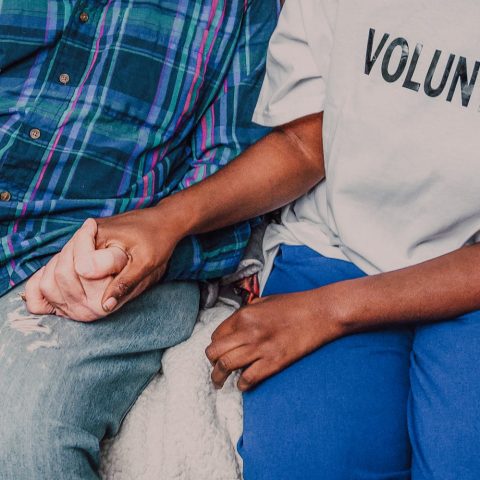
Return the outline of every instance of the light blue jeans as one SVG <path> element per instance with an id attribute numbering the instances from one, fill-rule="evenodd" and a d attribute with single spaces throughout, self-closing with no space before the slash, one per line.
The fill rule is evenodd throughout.
<path id="1" fill-rule="evenodd" d="M 98 479 L 100 441 L 117 433 L 124 417 L 146 385 L 159 369 L 163 350 L 190 337 L 197 316 L 199 305 L 199 292 L 196 283 L 172 283 L 156 286 L 109 318 L 90 324 L 83 324 L 52 316 L 36 317 L 28 314 L 19 295 L 20 287 L 0 298 L 0 480 L 15 480 Z"/>

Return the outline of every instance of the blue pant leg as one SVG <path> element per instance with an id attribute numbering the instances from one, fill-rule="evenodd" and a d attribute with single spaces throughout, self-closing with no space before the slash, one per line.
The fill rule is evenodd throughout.
<path id="1" fill-rule="evenodd" d="M 162 354 L 165 349 L 190 337 L 198 313 L 199 297 L 197 284 L 173 283 L 156 286 L 109 318 L 88 325 L 50 316 L 38 317 L 29 315 L 18 295 L 19 288 L 0 299 L 0 479 L 5 480 L 51 480 L 56 479 L 85 480 L 98 478 L 100 440 L 106 436 L 111 436 L 118 432 L 122 419 L 148 382 L 159 369 Z"/>
<path id="2" fill-rule="evenodd" d="M 412 337 L 410 329 L 354 335 L 340 339 L 312 353 L 244 395 L 244 431 L 238 447 L 244 461 L 244 479 L 249 480 L 306 480 L 311 479 L 334 480 L 405 480 L 410 478 L 410 461 L 411 455 L 408 438 L 406 408 L 409 391 L 409 359 Z M 321 257 L 305 247 L 283 247 L 265 290 L 266 294 L 307 290 L 340 280 L 362 276 L 362 272 L 350 263 Z"/>
<path id="3" fill-rule="evenodd" d="M 408 409 L 409 427 L 413 452 L 412 469 L 412 480 L 480 480 L 480 312 L 476 311 L 453 320 L 420 327 L 416 329 L 413 345 L 411 365 L 411 396 Z"/>

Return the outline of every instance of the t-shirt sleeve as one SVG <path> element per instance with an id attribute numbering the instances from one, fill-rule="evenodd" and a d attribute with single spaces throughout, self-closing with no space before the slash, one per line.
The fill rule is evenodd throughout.
<path id="1" fill-rule="evenodd" d="M 325 99 L 326 79 L 328 72 L 333 41 L 333 21 L 332 14 L 333 0 L 287 0 L 284 6 L 276 29 L 270 41 L 267 57 L 267 71 L 253 118 L 254 123 L 266 126 L 275 127 L 305 116 L 323 111 Z"/>

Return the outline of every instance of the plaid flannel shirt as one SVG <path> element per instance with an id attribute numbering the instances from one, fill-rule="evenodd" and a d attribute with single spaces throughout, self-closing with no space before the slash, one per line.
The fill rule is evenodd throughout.
<path id="1" fill-rule="evenodd" d="M 176 190 L 183 189 L 214 173 L 267 132 L 251 123 L 251 118 L 264 74 L 267 43 L 276 23 L 278 8 L 277 0 L 0 0 L 0 295 L 27 278 L 59 251 L 86 218 L 111 216 L 129 210 L 151 206 Z M 250 235 L 250 223 L 246 222 L 211 234 L 188 237 L 179 244 L 171 260 L 168 273 L 168 279 L 206 279 L 220 276 L 235 269 Z"/>

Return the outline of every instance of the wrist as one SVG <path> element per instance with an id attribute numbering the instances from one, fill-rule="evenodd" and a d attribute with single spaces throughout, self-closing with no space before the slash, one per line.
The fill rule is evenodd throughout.
<path id="1" fill-rule="evenodd" d="M 192 209 L 187 206 L 182 200 L 180 192 L 165 198 L 154 207 L 157 216 L 159 216 L 162 220 L 162 229 L 165 228 L 173 238 L 175 243 L 179 243 L 184 238 L 192 233 L 194 229 L 194 217 Z"/>
<path id="2" fill-rule="evenodd" d="M 350 281 L 343 281 L 334 283 L 321 288 L 322 293 L 325 297 L 322 303 L 328 305 L 328 318 L 331 318 L 333 332 L 338 338 L 355 333 L 359 331 L 358 311 L 358 307 L 355 302 L 354 287 Z"/>

